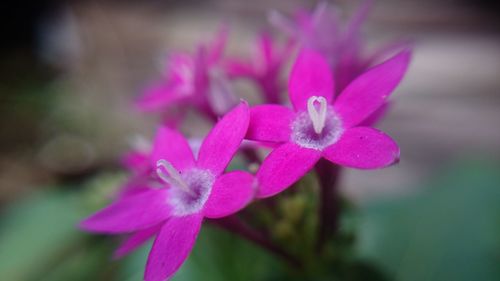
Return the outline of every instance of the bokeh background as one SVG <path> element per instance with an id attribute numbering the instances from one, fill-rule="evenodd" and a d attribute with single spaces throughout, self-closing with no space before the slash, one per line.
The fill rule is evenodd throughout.
<path id="1" fill-rule="evenodd" d="M 245 55 L 257 31 L 268 27 L 266 17 L 270 8 L 291 14 L 298 6 L 313 8 L 315 1 L 296 0 L 116 1 L 9 1 L 1 8 L 0 82 L 0 274 L 4 280 L 140 280 L 147 249 L 119 262 L 108 260 L 114 244 L 107 239 L 80 233 L 75 227 L 77 222 L 103 202 L 125 176 L 117 161 L 136 136 L 153 136 L 157 119 L 130 109 L 132 101 L 146 84 L 159 76 L 160 62 L 167 50 L 192 50 L 197 42 L 209 39 L 222 21 L 229 23 L 231 30 L 228 53 Z M 384 170 L 370 171 L 345 170 L 342 176 L 342 193 L 359 208 L 353 219 L 358 227 L 356 254 L 379 267 L 390 280 L 500 280 L 500 112 L 500 8 L 496 1 L 478 0 L 378 0 L 364 30 L 370 45 L 376 46 L 391 39 L 409 39 L 415 42 L 414 58 L 407 76 L 394 95 L 392 109 L 379 126 L 398 141 L 403 151 L 400 164 Z M 245 262 L 256 263 L 254 257 L 263 254 L 231 236 L 222 238 L 207 234 L 176 280 L 245 280 L 266 280 L 265 265 L 242 266 Z M 360 1 L 335 1 L 344 16 L 350 15 Z M 199 119 L 188 124 L 187 130 L 202 135 L 206 130 Z M 247 252 L 247 258 L 240 253 L 220 254 L 221 248 L 235 245 Z M 254 89 L 244 83 L 236 86 L 241 96 L 249 96 Z M 233 268 L 227 272 L 220 272 L 220 267 Z"/>

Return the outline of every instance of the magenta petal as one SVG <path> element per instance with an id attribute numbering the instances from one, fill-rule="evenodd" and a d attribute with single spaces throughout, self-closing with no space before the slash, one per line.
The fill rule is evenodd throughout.
<path id="1" fill-rule="evenodd" d="M 120 258 L 135 250 L 136 249 L 147 241 L 160 231 L 161 227 L 164 224 L 160 224 L 137 232 L 129 236 L 115 251 L 113 257 L 116 258 Z"/>
<path id="2" fill-rule="evenodd" d="M 268 15 L 268 20 L 271 24 L 272 25 L 282 33 L 283 33 L 287 36 L 296 39 L 296 38 L 298 34 L 298 28 L 297 24 L 296 24 L 288 18 L 279 12 L 275 10 L 271 10 L 269 14 Z"/>
<path id="3" fill-rule="evenodd" d="M 247 103 L 243 101 L 241 103 L 225 115 L 214 127 L 209 133 L 201 145 L 198 158 L 198 167 L 205 168 L 210 170 L 216 175 L 221 174 L 229 163 L 239 147 L 246 133 L 249 122 L 249 109 Z"/>
<path id="4" fill-rule="evenodd" d="M 262 32 L 259 37 L 258 42 L 259 50 L 261 53 L 263 60 L 264 61 L 266 66 L 271 65 L 273 61 L 273 50 L 272 39 L 270 35 L 266 32 Z"/>
<path id="5" fill-rule="evenodd" d="M 292 143 L 286 143 L 272 151 L 263 162 L 257 174 L 259 186 L 257 197 L 263 198 L 272 196 L 282 191 L 294 183 L 309 171 L 321 157 L 321 151 L 304 148 Z"/>
<path id="6" fill-rule="evenodd" d="M 204 95 L 208 88 L 209 81 L 208 72 L 209 69 L 207 49 L 204 45 L 197 46 L 196 52 L 194 56 L 194 98 L 194 102 L 198 104 L 203 104 L 205 103 L 204 99 Z"/>
<path id="7" fill-rule="evenodd" d="M 148 258 L 144 277 L 145 281 L 161 281 L 168 280 L 180 267 L 186 259 L 194 246 L 195 241 L 200 229 L 203 216 L 200 213 L 195 215 L 180 217 L 174 217 L 167 221 L 156 238 Z"/>
<path id="8" fill-rule="evenodd" d="M 346 87 L 335 102 L 334 107 L 336 111 L 342 119 L 344 128 L 349 128 L 358 124 L 385 103 L 387 98 L 396 87 L 402 79 L 409 65 L 411 54 L 410 50 L 406 49 L 387 61 L 369 70 L 357 78 Z"/>
<path id="9" fill-rule="evenodd" d="M 334 163 L 344 166 L 361 169 L 371 169 L 382 168 L 391 165 L 399 160 L 400 151 L 398 146 L 394 140 L 384 133 L 376 129 L 367 127 L 357 127 L 346 130 L 339 141 L 333 145 L 325 149 L 323 153 L 324 157 Z"/>
<path id="10" fill-rule="evenodd" d="M 208 62 L 209 64 L 213 64 L 219 61 L 223 55 L 227 40 L 229 34 L 229 30 L 228 26 L 224 25 L 222 25 L 219 29 L 215 36 L 213 40 L 208 46 Z"/>
<path id="11" fill-rule="evenodd" d="M 326 59 L 316 52 L 308 49 L 303 49 L 299 54 L 292 71 L 289 82 L 290 99 L 293 105 L 296 110 L 305 110 L 307 107 L 307 101 L 310 96 L 324 96 L 330 104 L 333 97 L 334 89 L 333 76 Z"/>
<path id="12" fill-rule="evenodd" d="M 250 201 L 254 193 L 254 188 L 255 180 L 253 175 L 243 171 L 233 171 L 219 177 L 215 182 L 208 200 L 204 208 L 204 216 L 211 218 L 219 218 L 233 214 L 245 207 Z"/>
<path id="13" fill-rule="evenodd" d="M 350 20 L 347 26 L 346 31 L 346 41 L 350 41 L 355 40 L 360 35 L 360 31 L 362 26 L 371 12 L 374 5 L 373 0 L 365 0 L 361 5 L 361 6 L 357 8 L 353 16 Z"/>
<path id="14" fill-rule="evenodd" d="M 163 221 L 169 217 L 171 213 L 171 208 L 167 203 L 167 189 L 150 189 L 152 190 L 142 192 L 136 195 L 127 196 L 120 200 L 114 203 L 81 222 L 80 227 L 85 230 L 93 232 L 104 233 L 121 233 L 132 232 L 153 226 Z"/>
<path id="15" fill-rule="evenodd" d="M 284 106 L 278 105 L 261 105 L 250 108 L 250 122 L 246 138 L 252 140 L 271 142 L 286 142 L 290 139 L 291 129 L 291 123 L 293 120 L 295 113 L 290 109 Z"/>
<path id="16" fill-rule="evenodd" d="M 140 172 L 149 167 L 149 156 L 147 153 L 136 151 L 131 151 L 123 155 L 121 159 L 121 163 L 124 167 L 133 172 Z"/>
<path id="17" fill-rule="evenodd" d="M 152 166 L 155 167 L 158 160 L 163 159 L 171 163 L 176 169 L 181 170 L 194 166 L 195 161 L 188 142 L 178 131 L 165 127 L 160 127 L 155 138 L 153 146 L 152 157 L 151 155 Z"/>
<path id="18" fill-rule="evenodd" d="M 118 200 L 124 199 L 128 197 L 132 197 L 144 192 L 148 192 L 152 189 L 151 188 L 143 186 L 144 184 L 149 178 L 145 176 L 135 176 L 137 177 L 133 177 L 126 182 L 120 189 L 117 195 Z"/>
<path id="19" fill-rule="evenodd" d="M 225 69 L 227 73 L 230 78 L 250 77 L 252 78 L 256 77 L 256 73 L 254 68 L 251 64 L 246 61 L 240 59 L 236 59 L 230 58 L 225 61 Z"/>

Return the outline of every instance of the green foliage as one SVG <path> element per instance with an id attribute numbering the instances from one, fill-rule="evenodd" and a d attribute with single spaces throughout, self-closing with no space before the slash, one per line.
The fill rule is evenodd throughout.
<path id="1" fill-rule="evenodd" d="M 190 256 L 181 269 L 172 280 L 177 281 L 200 280 L 213 281 L 275 280 L 270 278 L 283 270 L 283 264 L 264 250 L 232 234 L 218 228 L 214 226 L 205 224 L 198 238 L 194 249 Z M 137 281 L 141 280 L 150 245 L 143 247 L 125 259 L 119 276 L 116 280 Z"/>
<path id="2" fill-rule="evenodd" d="M 252 224 L 260 230 L 263 225 L 269 226 L 269 236 L 304 263 L 302 267 L 293 267 L 258 246 L 208 223 L 202 228 L 193 252 L 173 280 L 177 281 L 200 280 L 235 281 L 242 280 L 271 281 L 332 281 L 391 280 L 403 281 L 462 280 L 500 280 L 500 173 L 490 165 L 470 165 L 452 170 L 425 188 L 422 193 L 407 198 L 374 203 L 357 211 L 346 202 L 343 206 L 341 229 L 319 252 L 315 247 L 317 201 L 315 179 L 308 176 L 294 188 L 281 195 L 277 200 L 256 202 L 240 215 L 247 219 L 253 217 Z M 107 202 L 118 182 L 122 180 L 119 174 L 104 174 L 91 180 L 82 189 L 53 188 L 34 194 L 5 209 L 0 221 L 0 270 L 3 280 L 29 281 L 98 280 L 141 281 L 151 242 L 124 259 L 113 262 L 111 254 L 116 245 L 117 238 L 86 234 L 76 228 L 77 222 Z"/>
<path id="3" fill-rule="evenodd" d="M 363 218 L 360 230 L 359 253 L 368 260 L 375 262 L 390 274 L 397 281 L 485 280 L 500 280 L 500 173 L 496 165 L 476 165 L 470 164 L 449 171 L 438 180 L 425 187 L 425 191 L 418 196 L 395 201 L 379 202 L 362 210 Z"/>
<path id="4" fill-rule="evenodd" d="M 75 227 L 82 214 L 78 210 L 78 201 L 74 194 L 63 192 L 48 192 L 35 194 L 29 198 L 7 209 L 1 221 L 0 242 L 0 271 L 4 280 L 39 280 L 40 275 L 54 264 L 64 259 L 65 255 L 84 237 Z"/>

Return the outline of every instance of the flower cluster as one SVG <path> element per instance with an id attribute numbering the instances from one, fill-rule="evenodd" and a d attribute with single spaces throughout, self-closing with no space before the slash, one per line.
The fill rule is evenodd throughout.
<path id="1" fill-rule="evenodd" d="M 277 195 L 303 177 L 323 158 L 336 165 L 361 169 L 375 169 L 395 164 L 399 159 L 399 147 L 388 135 L 372 127 L 387 102 L 390 95 L 402 79 L 410 62 L 411 50 L 404 46 L 391 57 L 377 64 L 374 59 L 361 56 L 360 28 L 371 3 L 367 1 L 345 28 L 341 28 L 335 9 L 325 3 L 320 3 L 313 13 L 299 11 L 293 20 L 276 13 L 271 15 L 271 22 L 288 37 L 281 43 L 268 32 L 259 35 L 256 43 L 257 51 L 251 59 L 223 56 L 228 33 L 228 28 L 222 28 L 212 43 L 199 45 L 194 55 L 179 53 L 170 55 L 164 80 L 153 83 L 135 103 L 143 111 L 159 111 L 164 117 L 151 146 L 125 155 L 123 161 L 133 174 L 115 202 L 83 221 L 80 227 L 87 231 L 110 234 L 130 234 L 114 254 L 120 258 L 151 238 L 156 237 L 145 269 L 145 281 L 165 280 L 172 277 L 188 256 L 194 244 L 204 218 L 217 219 L 232 215 L 244 208 L 252 201 Z M 213 128 L 201 142 L 190 142 L 175 127 L 182 122 L 186 107 L 193 109 L 214 122 Z M 237 79 L 248 79 L 256 84 L 260 90 L 264 104 L 250 106 L 242 99 L 239 104 L 230 83 Z M 242 142 L 251 141 L 244 148 L 249 166 L 243 170 L 226 171 L 234 156 L 243 151 Z M 286 64 L 290 60 L 294 62 L 288 80 L 288 96 L 292 106 L 283 101 L 282 93 L 286 90 L 282 82 Z M 272 151 L 262 160 L 255 151 L 264 149 Z"/>

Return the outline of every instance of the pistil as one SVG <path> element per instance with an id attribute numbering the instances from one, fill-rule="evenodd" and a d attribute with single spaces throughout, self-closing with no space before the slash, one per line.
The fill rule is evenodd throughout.
<path id="1" fill-rule="evenodd" d="M 157 161 L 157 167 L 156 171 L 158 176 L 164 181 L 170 185 L 178 187 L 184 191 L 192 195 L 195 195 L 193 191 L 189 187 L 181 176 L 181 173 L 173 167 L 171 163 L 163 159 Z"/>
<path id="2" fill-rule="evenodd" d="M 327 102 L 325 98 L 321 96 L 312 96 L 308 99 L 307 104 L 307 109 L 308 113 L 313 125 L 314 130 L 316 134 L 320 134 L 325 126 L 327 111 Z M 315 103 L 319 103 L 319 111 Z"/>

